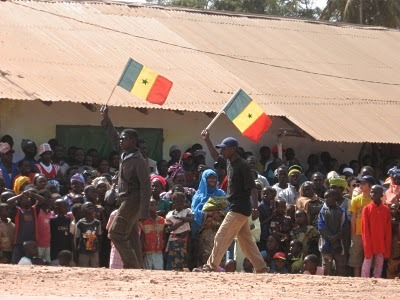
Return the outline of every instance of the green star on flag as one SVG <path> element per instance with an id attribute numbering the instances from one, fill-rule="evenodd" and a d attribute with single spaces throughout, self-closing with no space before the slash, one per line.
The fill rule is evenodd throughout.
<path id="1" fill-rule="evenodd" d="M 248 118 L 252 118 L 252 114 L 248 114 Z"/>
<path id="2" fill-rule="evenodd" d="M 148 81 L 147 79 L 143 79 L 142 82 L 142 84 L 147 85 Z"/>

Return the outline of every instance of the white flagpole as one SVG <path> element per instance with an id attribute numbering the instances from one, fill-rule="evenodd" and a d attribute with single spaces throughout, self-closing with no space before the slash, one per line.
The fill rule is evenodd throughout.
<path id="1" fill-rule="evenodd" d="M 105 106 L 107 106 L 113 94 L 113 92 L 114 92 L 117 85 L 115 85 L 112 90 L 105 104 Z"/>
<path id="2" fill-rule="evenodd" d="M 224 111 L 227 107 L 234 99 L 239 93 L 242 90 L 239 88 L 230 99 L 218 113 L 209 124 L 206 128 L 205 130 L 207 130 L 207 132 L 216 121 L 219 117 L 220 115 L 224 113 Z"/>

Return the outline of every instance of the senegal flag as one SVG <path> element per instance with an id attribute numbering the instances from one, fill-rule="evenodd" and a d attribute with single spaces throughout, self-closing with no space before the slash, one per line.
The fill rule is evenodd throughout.
<path id="1" fill-rule="evenodd" d="M 259 141 L 263 133 L 268 130 L 271 124 L 271 120 L 259 105 L 247 95 L 241 88 L 225 107 L 224 112 L 240 131 L 242 135 L 249 138 L 255 142 Z"/>
<path id="2" fill-rule="evenodd" d="M 117 85 L 123 88 L 133 94 L 149 102 L 156 104 L 163 105 L 167 98 L 171 88 L 173 84 L 170 80 L 158 74 L 154 71 L 147 67 L 135 61 L 131 58 L 129 58 L 124 71 L 121 76 L 119 80 Z"/>

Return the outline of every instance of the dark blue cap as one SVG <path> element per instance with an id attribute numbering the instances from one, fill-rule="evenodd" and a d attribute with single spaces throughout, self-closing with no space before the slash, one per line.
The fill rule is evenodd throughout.
<path id="1" fill-rule="evenodd" d="M 223 149 L 232 147 L 236 147 L 238 146 L 238 142 L 235 138 L 231 137 L 227 137 L 219 144 L 215 146 L 218 149 Z"/>
<path id="2" fill-rule="evenodd" d="M 374 185 L 375 183 L 375 181 L 373 177 L 368 175 L 364 176 L 357 180 L 358 183 L 363 182 L 369 183 L 370 185 Z"/>

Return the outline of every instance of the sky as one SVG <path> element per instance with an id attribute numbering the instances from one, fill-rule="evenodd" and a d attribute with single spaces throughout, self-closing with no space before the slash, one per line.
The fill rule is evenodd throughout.
<path id="1" fill-rule="evenodd" d="M 314 0 L 315 5 L 322 9 L 326 6 L 327 0 Z"/>

